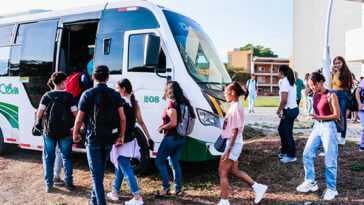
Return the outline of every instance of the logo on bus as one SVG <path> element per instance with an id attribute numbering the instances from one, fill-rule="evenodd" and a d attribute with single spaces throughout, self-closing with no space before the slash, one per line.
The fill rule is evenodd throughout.
<path id="1" fill-rule="evenodd" d="M 10 94 L 17 95 L 19 94 L 19 91 L 17 87 L 13 87 L 11 83 L 7 85 L 3 83 L 1 84 L 0 85 L 0 94 L 5 94 L 12 95 Z"/>

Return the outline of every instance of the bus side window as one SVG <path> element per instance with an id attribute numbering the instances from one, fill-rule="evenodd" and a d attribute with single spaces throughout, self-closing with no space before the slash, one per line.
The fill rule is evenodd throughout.
<path id="1" fill-rule="evenodd" d="M 144 62 L 143 64 L 144 56 L 144 48 L 145 38 L 147 34 L 135 34 L 137 35 L 132 35 L 129 37 L 129 41 L 128 70 L 130 72 L 154 72 L 154 69 L 149 67 L 144 67 Z M 164 52 L 162 48 L 160 51 L 159 59 L 158 68 L 163 69 L 167 68 L 166 67 L 166 57 Z"/>
<path id="2" fill-rule="evenodd" d="M 10 47 L 12 31 L 13 31 L 14 25 L 7 25 L 9 26 L 4 26 L 0 27 L 0 76 L 8 76 L 9 74 L 9 65 L 10 51 L 11 47 Z"/>

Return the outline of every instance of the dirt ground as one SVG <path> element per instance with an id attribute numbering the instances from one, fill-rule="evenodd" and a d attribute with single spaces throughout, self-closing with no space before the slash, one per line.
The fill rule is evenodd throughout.
<path id="1" fill-rule="evenodd" d="M 92 183 L 85 154 L 74 154 L 74 183 L 77 187 L 73 192 L 69 192 L 63 186 L 55 187 L 54 193 L 45 193 L 44 175 L 41 152 L 18 149 L 0 157 L 0 204 L 13 205 L 24 204 L 39 205 L 44 204 L 71 205 L 85 204 L 89 199 Z M 296 138 L 298 161 L 290 164 L 281 164 L 276 156 L 279 151 L 280 142 L 279 137 L 273 137 L 255 138 L 244 141 L 244 147 L 240 159 L 240 168 L 245 171 L 257 181 L 269 185 L 267 193 L 260 204 L 325 204 L 322 198 L 322 193 L 325 188 L 324 157 L 317 157 L 315 164 L 318 184 L 320 188 L 318 192 L 305 194 L 296 192 L 295 188 L 301 183 L 304 177 L 304 172 L 302 164 L 302 152 L 308 136 L 300 136 Z M 151 168 L 148 174 L 136 177 L 143 194 L 145 204 L 216 204 L 219 199 L 219 182 L 217 170 L 218 160 L 200 163 L 182 163 L 184 197 L 178 197 L 171 196 L 161 199 L 155 198 L 152 193 L 160 188 L 161 182 L 155 168 Z M 364 204 L 364 154 L 358 152 L 358 145 L 348 142 L 346 146 L 339 146 L 339 162 L 337 186 L 339 196 L 332 202 L 326 204 Z M 236 178 L 230 177 L 230 198 L 232 204 L 253 204 L 254 194 L 251 188 Z M 111 191 L 114 178 L 113 166 L 109 163 L 104 183 L 106 193 Z M 109 201 L 109 204 L 121 204 L 132 197 L 128 185 L 124 182 L 122 187 L 120 200 L 116 202 Z"/>

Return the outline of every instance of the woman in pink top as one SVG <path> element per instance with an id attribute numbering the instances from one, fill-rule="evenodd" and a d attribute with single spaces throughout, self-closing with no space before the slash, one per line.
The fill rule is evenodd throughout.
<path id="1" fill-rule="evenodd" d="M 238 159 L 242 150 L 243 144 L 242 134 L 244 126 L 244 113 L 243 109 L 242 104 L 239 99 L 239 96 L 248 94 L 243 90 L 241 85 L 237 82 L 233 82 L 225 87 L 225 92 L 224 94 L 226 99 L 231 105 L 225 117 L 222 130 L 222 136 L 220 137 L 227 139 L 226 144 L 226 148 L 223 154 L 220 159 L 219 170 L 221 193 L 221 199 L 218 205 L 229 205 L 228 194 L 229 183 L 228 178 L 229 173 L 249 184 L 253 188 L 256 195 L 255 198 L 255 203 L 259 203 L 266 191 L 268 187 L 265 185 L 256 183 L 251 177 L 244 172 L 238 169 Z"/>

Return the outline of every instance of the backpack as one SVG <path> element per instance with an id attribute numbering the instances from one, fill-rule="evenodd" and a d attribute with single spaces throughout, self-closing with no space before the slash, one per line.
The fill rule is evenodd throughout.
<path id="1" fill-rule="evenodd" d="M 93 115 L 89 117 L 91 118 L 90 121 L 93 127 L 93 134 L 97 137 L 102 139 L 115 141 L 119 137 L 120 131 L 120 120 L 119 115 L 117 109 L 117 103 L 114 99 L 112 95 L 114 91 L 109 88 L 106 90 L 96 90 L 95 88 L 91 91 L 95 92 L 95 103 L 93 109 Z"/>
<path id="2" fill-rule="evenodd" d="M 193 130 L 195 122 L 195 118 L 192 117 L 191 113 L 190 113 L 187 105 L 183 103 L 180 106 L 180 122 L 178 122 L 176 129 L 179 136 L 185 137 L 190 134 Z"/>
<path id="3" fill-rule="evenodd" d="M 347 104 L 347 109 L 348 109 L 352 112 L 358 111 L 358 103 L 356 99 L 355 93 L 356 93 L 357 88 L 355 88 L 353 92 L 350 96 Z M 361 96 L 360 98 L 362 98 Z"/>
<path id="4" fill-rule="evenodd" d="M 340 112 L 340 119 L 334 121 L 336 125 L 337 129 L 338 134 L 339 133 L 342 133 L 344 131 L 345 121 L 346 120 L 342 114 Z M 331 96 L 332 91 L 329 91 L 327 95 L 327 100 L 329 104 L 330 109 L 333 114 L 334 110 L 333 108 L 332 108 L 330 96 Z"/>
<path id="5" fill-rule="evenodd" d="M 251 82 L 250 78 L 248 81 L 248 85 L 247 88 L 249 91 L 249 86 Z M 255 79 L 255 91 L 257 88 L 257 83 Z"/>
<path id="6" fill-rule="evenodd" d="M 66 102 L 67 98 L 66 99 L 67 95 L 63 95 L 62 97 L 57 96 L 53 93 L 48 93 L 49 98 L 50 96 L 51 101 L 48 106 L 47 106 L 45 111 L 46 113 L 43 122 L 43 126 L 45 130 L 46 136 L 53 139 L 60 139 L 71 136 L 71 128 L 73 127 L 73 123 L 72 114 L 69 107 Z"/>
<path id="7" fill-rule="evenodd" d="M 75 73 L 67 77 L 66 82 L 66 86 L 65 91 L 72 93 L 73 97 L 75 98 L 79 96 L 85 88 L 82 86 L 81 85 L 80 80 L 80 76 L 82 72 L 73 72 Z"/>
<path id="8" fill-rule="evenodd" d="M 126 122 L 125 133 L 124 143 L 129 142 L 135 139 L 136 137 L 136 132 L 135 127 L 136 117 L 133 109 L 129 104 L 124 101 L 123 110 L 124 110 L 124 114 L 126 118 Z"/>

